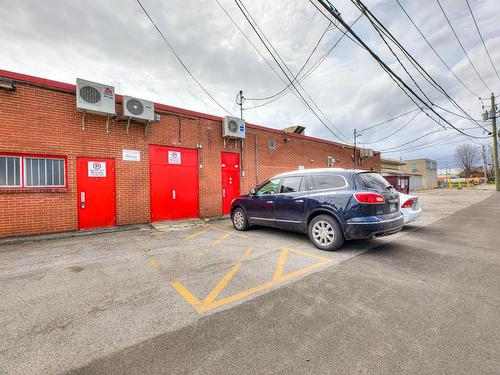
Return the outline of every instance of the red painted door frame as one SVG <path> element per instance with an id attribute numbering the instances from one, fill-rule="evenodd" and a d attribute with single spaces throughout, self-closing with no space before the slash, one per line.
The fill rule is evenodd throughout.
<path id="1" fill-rule="evenodd" d="M 221 165 L 222 187 L 222 210 L 224 215 L 230 214 L 230 207 L 232 200 L 240 195 L 240 162 L 238 153 L 221 152 Z"/>
<path id="2" fill-rule="evenodd" d="M 151 222 L 195 218 L 199 218 L 199 192 L 198 169 L 198 150 L 194 149 L 155 145 L 149 145 L 150 172 L 150 202 Z"/>
<path id="3" fill-rule="evenodd" d="M 111 227 L 116 226 L 116 189 L 115 160 L 106 158 L 98 158 L 78 157 L 76 162 L 77 166 L 77 194 L 78 230 L 105 227 Z M 105 176 L 102 168 L 105 164 Z"/>

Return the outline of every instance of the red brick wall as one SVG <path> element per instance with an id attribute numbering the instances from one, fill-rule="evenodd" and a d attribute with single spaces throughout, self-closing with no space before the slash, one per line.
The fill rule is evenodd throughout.
<path id="1" fill-rule="evenodd" d="M 76 110 L 74 93 L 52 90 L 18 82 L 16 92 L 0 91 L 0 152 L 67 156 L 68 188 L 45 190 L 41 189 L 17 191 L 0 188 L 0 237 L 41 233 L 76 230 L 78 226 L 76 186 L 76 157 L 114 158 L 116 162 L 117 225 L 150 222 L 149 195 L 149 165 L 148 148 L 149 144 L 195 148 L 200 142 L 199 160 L 200 216 L 205 217 L 222 215 L 220 151 L 241 152 L 240 146 L 231 141 L 224 146 L 220 121 L 158 111 L 161 115 L 161 122 L 152 124 L 146 138 L 141 125 L 132 123 L 128 135 L 123 123 L 110 122 L 109 135 L 105 130 L 106 117 L 87 114 L 85 131 L 81 127 L 81 113 Z M 328 154 L 341 161 L 335 166 L 352 168 L 352 148 L 290 135 L 290 142 L 284 142 L 284 133 L 263 130 L 259 127 L 247 126 L 247 139 L 244 143 L 242 164 L 245 175 L 241 180 L 242 194 L 265 179 L 277 173 L 295 169 L 300 165 L 310 168 L 326 167 Z M 141 162 L 122 161 L 122 149 L 140 150 Z M 379 170 L 381 157 L 377 156 L 365 161 L 361 168 Z M 267 147 L 269 139 L 276 140 L 276 150 L 272 151 Z M 256 140 L 257 138 L 258 177 L 256 173 Z M 117 105 L 120 115 L 121 106 Z"/>

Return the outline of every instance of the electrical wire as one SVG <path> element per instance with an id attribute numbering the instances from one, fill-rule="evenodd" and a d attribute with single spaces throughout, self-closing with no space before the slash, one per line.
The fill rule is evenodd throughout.
<path id="1" fill-rule="evenodd" d="M 368 127 L 361 129 L 361 132 L 365 132 L 366 131 L 380 126 L 393 121 L 397 119 L 405 116 L 416 111 L 420 111 L 422 109 L 418 108 L 416 108 L 412 110 L 399 115 L 384 121 Z"/>
<path id="2" fill-rule="evenodd" d="M 485 50 L 491 64 L 496 74 L 498 79 L 500 80 L 500 76 L 494 64 L 487 47 L 484 40 L 473 12 L 469 2 L 468 0 L 465 0 L 470 13 L 475 25 L 477 31 Z"/>
<path id="3" fill-rule="evenodd" d="M 440 0 L 436 0 L 436 1 L 453 33 L 462 50 L 467 58 L 470 64 L 477 75 L 486 88 L 491 92 L 493 92 L 492 91 L 481 76 L 475 66 L 472 62 L 460 39 L 457 34 L 450 21 L 445 11 L 440 2 Z"/>
<path id="4" fill-rule="evenodd" d="M 331 129 L 316 112 L 306 100 L 301 92 L 285 70 L 285 67 L 291 75 L 292 72 L 268 39 L 246 8 L 241 0 L 234 0 L 240 10 L 271 56 L 280 69 L 289 81 L 297 94 L 303 99 L 305 105 L 318 120 L 324 125 L 326 129 L 343 142 L 347 142 L 341 138 L 348 140 L 348 138 L 338 129 L 332 124 L 303 87 L 297 82 L 298 86 L 303 90 L 305 94 L 311 101 L 318 110 L 327 120 L 341 135 L 341 137 Z"/>
<path id="5" fill-rule="evenodd" d="M 327 19 L 331 19 L 323 11 L 316 6 L 316 2 L 320 4 L 329 14 L 339 21 L 339 22 L 354 38 L 360 42 L 367 51 L 379 64 L 397 84 L 408 97 L 419 107 L 415 100 L 417 100 L 426 107 L 441 120 L 458 132 L 472 138 L 485 138 L 483 137 L 475 136 L 464 132 L 452 124 L 430 106 L 405 83 L 382 59 L 347 25 L 338 12 L 328 0 L 309 0 Z M 438 121 L 429 115 L 431 119 L 441 126 Z M 409 91 L 413 97 L 408 94 Z"/>
<path id="6" fill-rule="evenodd" d="M 478 97 L 479 95 L 477 94 L 468 86 L 455 74 L 451 68 L 444 60 L 441 56 L 433 46 L 414 21 L 400 2 L 399 0 L 395 0 L 396 2 L 410 21 L 415 28 L 425 41 L 434 53 L 439 59 L 442 63 L 461 85 L 470 92 L 473 96 Z"/>
<path id="7" fill-rule="evenodd" d="M 327 26 L 316 43 L 314 47 L 311 51 L 297 74 L 293 77 L 293 81 L 295 82 L 301 73 L 308 63 L 321 42 L 328 31 L 330 30 L 331 22 L 329 22 Z M 291 85 L 291 83 L 288 83 L 283 89 L 272 95 L 264 97 L 256 98 L 248 98 L 248 97 L 245 99 L 252 101 L 257 101 L 268 100 L 273 98 L 279 95 L 289 88 Z"/>
<path id="8" fill-rule="evenodd" d="M 382 138 L 375 141 L 365 142 L 359 142 L 360 144 L 364 144 L 364 145 L 376 143 L 383 141 L 393 136 L 400 131 L 405 128 L 411 123 L 415 120 L 415 118 L 422 112 L 418 112 L 409 120 L 403 125 L 392 133 Z"/>
<path id="9" fill-rule="evenodd" d="M 372 25 L 377 31 L 379 35 L 392 53 L 394 53 L 385 40 L 385 39 L 381 34 L 381 32 L 391 40 L 403 53 L 417 71 L 432 86 L 439 92 L 445 96 L 454 106 L 467 116 L 468 119 L 479 127 L 486 131 L 487 131 L 480 123 L 472 118 L 446 91 L 422 66 L 401 44 L 367 7 L 363 4 L 361 0 L 350 0 L 369 20 Z M 398 62 L 403 68 L 408 74 L 408 72 L 397 56 L 395 56 Z M 457 115 L 459 115 L 454 112 L 447 110 L 447 112 Z M 437 105 L 431 101 L 430 102 L 433 107 Z M 429 100 L 425 94 L 423 95 Z M 415 82 L 412 77 L 412 81 Z"/>
<path id="10" fill-rule="evenodd" d="M 302 77 L 300 77 L 298 81 L 301 83 L 310 76 L 329 55 L 346 35 L 349 39 L 354 40 L 347 35 L 347 30 L 344 30 L 341 35 L 328 51 L 324 54 L 306 71 Z M 253 109 L 257 108 L 262 107 L 275 101 L 282 97 L 290 91 L 290 84 L 288 84 L 287 89 L 281 94 L 265 103 L 244 108 L 246 110 Z M 350 28 L 361 18 L 361 14 L 350 24 Z"/>
<path id="11" fill-rule="evenodd" d="M 218 106 L 225 112 L 231 115 L 232 113 L 228 110 L 221 104 L 214 97 L 201 83 L 192 73 L 176 51 L 171 43 L 166 37 L 156 24 L 145 8 L 142 4 L 140 0 L 136 0 L 139 5 L 144 13 L 167 45 L 182 66 L 189 75 L 204 92 L 211 98 L 214 103 Z"/>

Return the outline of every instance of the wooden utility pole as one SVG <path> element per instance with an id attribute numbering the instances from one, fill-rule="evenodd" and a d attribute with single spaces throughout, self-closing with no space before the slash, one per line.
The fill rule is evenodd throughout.
<path id="1" fill-rule="evenodd" d="M 493 158 L 495 174 L 495 179 L 496 191 L 500 191 L 500 174 L 498 160 L 498 138 L 496 121 L 497 113 L 495 103 L 495 97 L 493 93 L 491 95 L 491 113 L 492 125 L 493 147 Z"/>

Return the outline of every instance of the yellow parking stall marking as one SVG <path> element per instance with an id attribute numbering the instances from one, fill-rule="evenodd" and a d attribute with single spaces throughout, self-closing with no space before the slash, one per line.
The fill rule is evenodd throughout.
<path id="1" fill-rule="evenodd" d="M 241 266 L 244 259 L 250 255 L 254 248 L 248 248 L 238 262 L 232 268 L 218 283 L 215 287 L 208 295 L 203 301 L 201 308 L 204 308 L 210 305 L 221 292 L 237 272 Z"/>
<path id="2" fill-rule="evenodd" d="M 216 246 L 221 242 L 228 238 L 230 235 L 231 234 L 227 233 L 223 235 L 212 243 L 212 247 L 215 247 Z"/>
<path id="3" fill-rule="evenodd" d="M 194 238 L 207 232 L 207 230 L 202 230 L 200 231 L 199 231 L 195 233 L 184 238 L 186 240 L 190 240 Z"/>
<path id="4" fill-rule="evenodd" d="M 302 251 L 283 247 L 281 251 L 277 266 L 276 266 L 272 280 L 224 298 L 217 300 L 216 299 L 239 270 L 243 264 L 243 260 L 249 256 L 254 248 L 248 248 L 243 255 L 222 278 L 203 300 L 201 301 L 191 293 L 188 289 L 184 287 L 180 281 L 176 281 L 171 284 L 182 297 L 192 306 L 194 310 L 200 314 L 246 297 L 279 284 L 320 268 L 332 262 L 332 259 Z M 289 273 L 282 275 L 289 252 L 319 260 L 319 262 Z"/>
<path id="5" fill-rule="evenodd" d="M 246 238 L 250 238 L 250 236 L 240 233 L 236 231 L 229 231 L 218 227 L 214 225 L 215 226 L 212 226 L 213 229 L 226 233 L 237 236 L 237 237 Z"/>
<path id="6" fill-rule="evenodd" d="M 177 282 L 179 281 L 171 283 L 171 284 L 180 295 L 190 304 L 194 307 L 201 304 L 200 300 L 198 299 L 187 289 L 179 282 Z"/>
<path id="7" fill-rule="evenodd" d="M 152 268 L 156 271 L 160 270 L 159 269 L 159 264 L 156 258 L 152 257 L 149 258 L 149 263 L 151 267 Z"/>
<path id="8" fill-rule="evenodd" d="M 286 258 L 288 255 L 289 250 L 287 248 L 283 248 L 279 259 L 278 264 L 275 270 L 273 280 L 278 280 L 282 277 L 283 269 L 284 271 L 285 262 Z"/>

